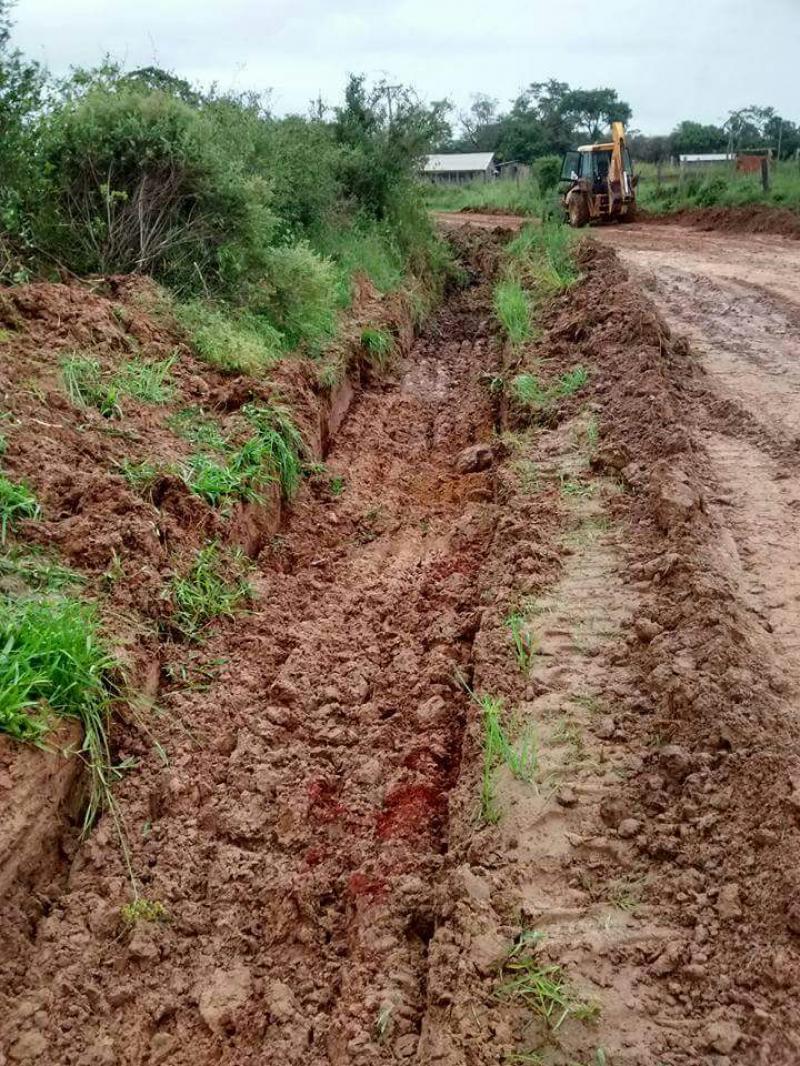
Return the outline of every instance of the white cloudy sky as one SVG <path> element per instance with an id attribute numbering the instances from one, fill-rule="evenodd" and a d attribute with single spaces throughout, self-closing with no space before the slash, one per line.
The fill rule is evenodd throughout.
<path id="1" fill-rule="evenodd" d="M 463 107 L 473 92 L 484 91 L 507 103 L 525 84 L 554 77 L 579 87 L 613 86 L 634 107 L 634 125 L 646 132 L 666 132 L 683 117 L 720 122 L 730 109 L 750 104 L 773 105 L 789 119 L 800 120 L 797 68 L 800 39 L 800 0 L 330 0 L 18 0 L 15 12 L 17 45 L 61 74 L 72 64 L 91 65 L 106 51 L 132 67 L 157 64 L 203 84 L 215 81 L 223 88 L 273 89 L 273 105 L 279 111 L 305 111 L 312 96 L 335 102 L 350 71 L 412 84 L 425 99 L 448 97 Z"/>

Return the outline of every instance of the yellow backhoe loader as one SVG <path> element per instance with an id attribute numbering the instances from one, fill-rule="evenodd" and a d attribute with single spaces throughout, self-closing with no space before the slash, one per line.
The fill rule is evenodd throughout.
<path id="1" fill-rule="evenodd" d="M 624 127 L 621 122 L 612 122 L 612 142 L 580 146 L 576 151 L 567 152 L 562 165 L 561 182 L 568 184 L 561 197 L 566 219 L 572 227 L 582 227 L 590 222 L 607 220 L 630 221 L 635 218 L 636 208 L 635 189 L 639 179 L 634 175 L 630 153 L 626 145 Z"/>

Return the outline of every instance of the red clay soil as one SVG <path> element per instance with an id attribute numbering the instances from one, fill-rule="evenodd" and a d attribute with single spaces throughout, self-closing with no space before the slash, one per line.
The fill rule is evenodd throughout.
<path id="1" fill-rule="evenodd" d="M 251 613 L 223 623 L 199 651 L 174 646 L 153 726 L 169 757 L 165 766 L 140 731 L 121 724 L 117 748 L 139 762 L 116 790 L 143 896 L 164 906 L 165 921 L 122 922 L 129 886 L 114 829 L 106 817 L 82 845 L 67 837 L 60 873 L 26 902 L 15 896 L 3 909 L 3 1032 L 10 1061 L 62 1064 L 189 1064 L 355 1066 L 404 1061 L 426 1066 L 495 1066 L 535 1052 L 551 1065 L 605 1060 L 617 1066 L 787 1064 L 800 1060 L 798 915 L 800 734 L 784 664 L 761 619 L 744 602 L 724 551 L 727 532 L 711 502 L 719 490 L 702 441 L 706 383 L 687 344 L 676 339 L 610 250 L 588 243 L 582 255 L 583 280 L 544 311 L 540 340 L 522 352 L 501 351 L 488 311 L 499 237 L 470 232 L 458 239 L 472 282 L 438 313 L 391 378 L 362 392 L 327 454 L 328 477 L 311 478 L 278 531 L 260 542 Z M 578 661 L 563 641 L 523 680 L 514 666 L 505 619 L 520 595 L 563 597 L 586 549 L 563 537 L 572 512 L 559 462 L 589 414 L 601 427 L 593 464 L 613 532 L 615 570 L 589 569 L 585 597 L 631 605 L 621 632 Z M 483 760 L 481 711 L 461 681 L 526 709 L 585 682 L 598 679 L 603 706 L 585 741 L 591 756 L 574 786 L 520 785 L 520 805 L 494 825 L 476 816 Z M 596 1018 L 546 1026 L 532 1004 L 509 1002 L 497 991 L 511 944 L 539 920 L 527 892 L 533 856 L 559 833 L 546 873 L 563 891 L 550 915 L 565 930 L 542 950 L 603 1007 Z M 589 369 L 589 384 L 533 424 L 486 385 L 528 367 L 548 381 L 579 364 Z M 612 942 L 596 927 L 596 907 L 607 885 L 618 877 L 644 886 L 644 902 Z M 542 486 L 524 490 L 515 471 L 514 438 L 492 436 L 506 425 L 531 430 Z"/>
<path id="2" fill-rule="evenodd" d="M 466 697 L 454 674 L 469 676 L 471 641 L 479 622 L 475 581 L 494 523 L 491 473 L 457 473 L 454 457 L 492 432 L 491 408 L 479 375 L 490 363 L 485 291 L 467 293 L 435 319 L 394 382 L 364 394 L 329 458 L 329 471 L 345 479 L 341 497 L 320 477 L 302 492 L 284 529 L 261 551 L 256 601 L 249 615 L 225 626 L 202 650 L 214 680 L 163 690 L 158 735 L 170 758 L 166 768 L 139 732 L 123 729 L 117 740 L 120 755 L 141 761 L 116 793 L 144 894 L 164 904 L 169 920 L 125 930 L 119 910 L 130 895 L 118 843 L 107 819 L 75 854 L 63 894 L 48 901 L 41 919 L 5 914 L 5 987 L 16 1003 L 7 1033 L 12 1058 L 23 1061 L 44 1053 L 48 1062 L 368 1063 L 414 1052 L 424 1000 L 427 943 L 433 928 L 433 885 L 443 860 L 448 791 L 457 777 Z M 384 1047 L 375 1030 L 385 1000 L 392 1006 L 391 1038 Z"/>
<path id="3" fill-rule="evenodd" d="M 763 204 L 684 209 L 664 215 L 650 215 L 642 211 L 639 217 L 640 221 L 656 224 L 676 224 L 688 226 L 699 230 L 751 234 L 770 234 L 781 235 L 800 240 L 800 214 L 788 208 Z"/>

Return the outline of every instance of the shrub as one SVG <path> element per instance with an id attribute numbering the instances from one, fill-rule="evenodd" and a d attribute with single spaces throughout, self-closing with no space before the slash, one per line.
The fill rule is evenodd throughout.
<path id="1" fill-rule="evenodd" d="M 76 272 L 147 272 L 190 292 L 207 288 L 236 291 L 249 276 L 262 270 L 264 251 L 274 231 L 274 219 L 267 207 L 268 195 L 265 181 L 245 172 L 242 161 L 229 154 L 217 127 L 200 111 L 166 92 L 147 91 L 124 82 L 108 87 L 95 87 L 79 98 L 68 97 L 52 110 L 42 127 L 43 166 L 51 187 L 34 219 L 39 244 Z"/>
<path id="2" fill-rule="evenodd" d="M 538 185 L 540 192 L 543 196 L 558 185 L 562 166 L 562 159 L 554 154 L 537 158 L 532 165 L 532 171 Z"/>
<path id="3" fill-rule="evenodd" d="M 255 316 L 216 308 L 197 300 L 176 306 L 175 313 L 177 320 L 186 331 L 193 347 L 201 358 L 210 365 L 222 371 L 255 375 L 261 374 L 281 356 L 282 336 L 263 319 L 259 320 Z"/>
<path id="4" fill-rule="evenodd" d="M 266 315 L 282 334 L 284 346 L 294 348 L 302 342 L 307 344 L 314 350 L 318 350 L 324 341 L 332 336 L 336 322 L 335 311 L 337 304 L 336 274 L 332 262 L 319 256 L 306 243 L 270 248 L 266 255 L 267 274 L 258 294 L 253 296 L 251 305 L 255 313 Z"/>

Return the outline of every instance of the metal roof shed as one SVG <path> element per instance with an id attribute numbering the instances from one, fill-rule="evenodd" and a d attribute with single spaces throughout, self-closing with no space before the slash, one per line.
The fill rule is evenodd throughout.
<path id="1" fill-rule="evenodd" d="M 489 181 L 495 177 L 494 153 L 446 153 L 429 155 L 422 168 L 422 173 L 427 179 L 437 183 L 459 183 L 477 180 Z"/>

